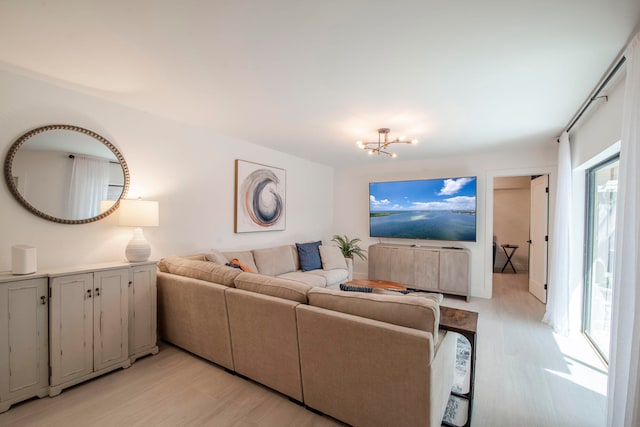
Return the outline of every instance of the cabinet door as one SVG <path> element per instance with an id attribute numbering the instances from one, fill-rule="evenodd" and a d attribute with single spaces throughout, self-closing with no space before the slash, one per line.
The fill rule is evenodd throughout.
<path id="1" fill-rule="evenodd" d="M 94 370 L 97 371 L 124 360 L 128 358 L 128 291 L 129 269 L 113 269 L 115 270 L 99 271 L 94 273 L 94 291 L 93 332 L 94 360 Z"/>
<path id="2" fill-rule="evenodd" d="M 387 280 L 390 280 L 412 288 L 415 286 L 414 248 L 393 247 L 388 250 L 388 267 L 389 275 Z"/>
<path id="3" fill-rule="evenodd" d="M 22 397 L 26 398 L 35 395 L 42 389 L 48 387 L 48 333 L 47 304 L 48 282 L 46 277 L 37 279 L 23 280 L 0 285 L 0 340 L 2 344 L 0 348 L 0 400 L 7 400 Z"/>
<path id="4" fill-rule="evenodd" d="M 415 271 L 415 288 L 435 292 L 439 292 L 439 274 L 440 252 L 438 251 L 423 249 L 416 249 L 414 253 Z"/>
<path id="5" fill-rule="evenodd" d="M 50 341 L 51 385 L 54 386 L 91 373 L 93 369 L 93 289 L 93 273 L 86 273 L 77 275 L 53 277 L 50 282 L 51 291 L 50 306 Z"/>
<path id="6" fill-rule="evenodd" d="M 442 292 L 465 295 L 469 295 L 469 256 L 468 252 L 460 250 L 443 250 L 440 255 L 440 288 Z"/>
<path id="7" fill-rule="evenodd" d="M 156 284 L 156 264 L 131 268 L 131 280 L 129 286 L 129 355 L 132 356 L 153 348 L 156 346 L 157 305 Z"/>
<path id="8" fill-rule="evenodd" d="M 389 259 L 392 248 L 380 245 L 370 245 L 368 251 L 369 255 L 368 266 L 368 278 L 374 280 L 390 280 L 390 273 L 389 269 L 390 261 Z"/>

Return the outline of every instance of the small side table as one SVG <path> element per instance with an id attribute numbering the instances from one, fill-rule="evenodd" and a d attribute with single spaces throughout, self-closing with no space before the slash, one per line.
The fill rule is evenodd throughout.
<path id="1" fill-rule="evenodd" d="M 507 258 L 507 259 L 501 271 L 503 273 L 508 264 L 509 265 L 510 265 L 513 270 L 514 274 L 517 273 L 515 268 L 511 261 L 512 258 L 516 251 L 519 247 L 520 246 L 516 245 L 504 244 L 506 245 L 501 245 L 505 254 Z"/>
<path id="2" fill-rule="evenodd" d="M 471 425 L 472 410 L 474 395 L 475 368 L 476 360 L 476 344 L 478 313 L 466 310 L 440 306 L 440 327 L 441 329 L 458 333 L 466 338 L 469 342 L 471 347 L 470 362 L 470 373 L 469 392 L 464 394 L 452 391 L 452 395 L 468 400 L 468 408 L 467 421 L 464 426 L 466 427 Z M 442 425 L 448 427 L 456 427 L 443 421 Z"/>

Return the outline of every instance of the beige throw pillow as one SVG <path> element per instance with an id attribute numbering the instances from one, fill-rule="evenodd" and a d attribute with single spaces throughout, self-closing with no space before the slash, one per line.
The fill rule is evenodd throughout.
<path id="1" fill-rule="evenodd" d="M 322 264 L 323 270 L 340 269 L 346 269 L 348 268 L 344 257 L 339 247 L 335 246 L 321 245 L 319 248 Z"/>
<path id="2" fill-rule="evenodd" d="M 252 251 L 253 256 L 258 273 L 270 276 L 279 276 L 279 275 L 295 271 L 295 264 L 292 252 L 290 246 L 280 246 L 261 249 L 256 249 Z"/>
<path id="3" fill-rule="evenodd" d="M 209 261 L 218 264 L 222 265 L 226 265 L 229 261 L 221 252 L 215 249 L 211 249 L 210 253 L 205 254 L 205 258 Z"/>

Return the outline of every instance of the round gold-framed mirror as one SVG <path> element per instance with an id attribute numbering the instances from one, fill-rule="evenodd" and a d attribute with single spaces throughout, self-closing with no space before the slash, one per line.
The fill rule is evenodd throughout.
<path id="1" fill-rule="evenodd" d="M 21 205 L 34 214 L 49 221 L 66 224 L 85 224 L 103 219 L 115 211 L 128 192 L 130 179 L 129 170 L 124 157 L 114 145 L 99 134 L 84 128 L 70 125 L 56 124 L 36 128 L 20 136 L 10 147 L 5 159 L 4 170 L 5 179 L 12 194 Z"/>

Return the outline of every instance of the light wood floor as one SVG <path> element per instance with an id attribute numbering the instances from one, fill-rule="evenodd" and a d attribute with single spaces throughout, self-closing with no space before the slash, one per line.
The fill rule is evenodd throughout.
<path id="1" fill-rule="evenodd" d="M 476 397 L 472 422 L 473 426 L 598 427 L 605 425 L 607 376 L 606 369 L 582 335 L 564 337 L 553 334 L 551 328 L 541 322 L 546 306 L 528 292 L 528 278 L 525 274 L 494 274 L 493 299 L 474 298 L 468 303 L 459 299 L 445 298 L 443 305 L 459 308 L 464 308 L 479 312 L 476 387 Z"/>
<path id="2" fill-rule="evenodd" d="M 604 424 L 606 374 L 599 360 L 581 337 L 564 338 L 555 336 L 548 327 L 540 322 L 545 307 L 526 291 L 526 274 L 494 274 L 494 298 L 490 300 L 474 298 L 468 303 L 460 299 L 446 298 L 443 305 L 479 311 L 476 398 L 472 422 L 476 427 L 525 426 L 600 426 Z M 64 391 L 55 398 L 34 399 L 14 406 L 0 416 L 0 426 L 244 426 L 335 426 L 341 423 L 306 410 L 281 395 L 250 381 L 231 375 L 220 368 L 169 345 L 162 345 L 160 354 L 141 359 L 126 370 L 120 370 Z"/>

